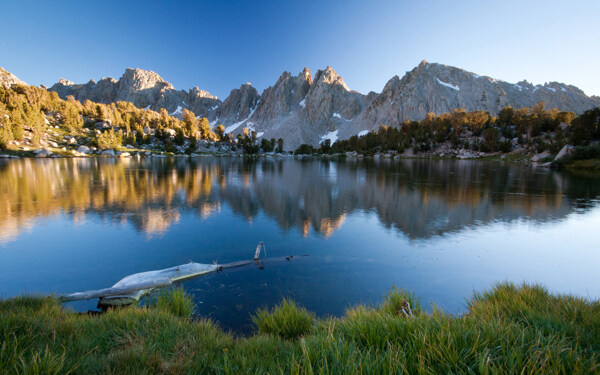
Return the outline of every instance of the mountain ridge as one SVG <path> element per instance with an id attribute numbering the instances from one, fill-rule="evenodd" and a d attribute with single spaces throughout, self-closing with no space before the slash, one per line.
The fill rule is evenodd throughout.
<path id="1" fill-rule="evenodd" d="M 366 95 L 349 89 L 340 75 L 330 66 L 316 72 L 314 78 L 307 67 L 295 77 L 285 70 L 276 82 L 260 93 L 248 82 L 235 89 L 222 101 L 208 92 L 195 87 L 186 91 L 176 89 L 155 72 L 128 68 L 120 79 L 104 78 L 97 83 L 92 80 L 85 84 L 76 84 L 63 79 L 48 89 L 58 93 L 61 98 L 71 95 L 81 101 L 90 100 L 107 104 L 121 100 L 129 101 L 138 107 L 158 111 L 162 108 L 175 115 L 179 115 L 183 109 L 189 109 L 199 116 L 208 118 L 212 126 L 223 124 L 228 132 L 239 134 L 244 127 L 257 132 L 259 137 L 285 139 L 286 149 L 292 149 L 303 143 L 315 145 L 325 139 L 335 140 L 348 138 L 353 135 L 376 129 L 381 125 L 397 126 L 406 120 L 420 120 L 429 112 L 439 113 L 450 112 L 459 107 L 469 111 L 484 110 L 495 116 L 504 105 L 519 108 L 532 106 L 541 101 L 546 102 L 546 107 L 578 113 L 600 105 L 600 97 L 588 96 L 576 86 L 552 81 L 541 85 L 534 85 L 524 80 L 514 84 L 454 67 L 423 60 L 419 65 L 402 76 L 396 75 L 387 82 L 380 93 L 371 92 Z"/>

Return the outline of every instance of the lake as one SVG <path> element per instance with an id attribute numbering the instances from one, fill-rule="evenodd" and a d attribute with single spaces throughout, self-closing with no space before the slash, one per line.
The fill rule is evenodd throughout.
<path id="1" fill-rule="evenodd" d="M 250 314 L 260 307 L 273 305 L 288 296 L 320 316 L 340 316 L 349 305 L 377 303 L 393 285 L 414 292 L 426 306 L 436 305 L 451 313 L 465 312 L 467 298 L 502 281 L 541 283 L 556 293 L 570 293 L 592 299 L 600 298 L 600 234 L 600 175 L 549 170 L 501 162 L 446 160 L 320 160 L 217 158 L 192 159 L 108 159 L 0 160 L 0 297 L 5 298 L 24 293 L 62 293 L 109 287 L 128 274 L 170 267 L 188 262 L 221 263 L 251 259 L 258 242 L 264 241 L 268 253 L 262 270 L 253 265 L 212 274 L 182 284 L 196 302 L 195 314 L 216 320 L 224 329 L 242 333 L 251 330 Z M 66 304 L 79 311 L 95 310 L 97 301 L 83 301 Z"/>

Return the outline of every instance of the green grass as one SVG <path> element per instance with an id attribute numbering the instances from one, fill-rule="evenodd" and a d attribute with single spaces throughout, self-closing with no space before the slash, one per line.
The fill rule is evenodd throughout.
<path id="1" fill-rule="evenodd" d="M 224 332 L 210 320 L 190 320 L 191 301 L 179 288 L 161 295 L 152 307 L 115 309 L 100 315 L 76 314 L 62 307 L 55 298 L 26 296 L 0 301 L 0 373 L 13 374 L 167 374 L 312 373 L 485 374 L 510 373 L 543 374 L 600 373 L 600 303 L 570 296 L 555 296 L 540 286 L 501 284 L 488 291 L 476 294 L 468 303 L 468 313 L 458 316 L 448 314 L 434 308 L 432 313 L 425 313 L 415 295 L 394 289 L 376 307 L 358 306 L 351 308 L 340 318 L 319 319 L 291 301 L 285 300 L 271 310 L 261 309 L 252 317 L 257 327 L 253 336 L 237 338 Z"/>
<path id="2" fill-rule="evenodd" d="M 555 163 L 560 167 L 568 169 L 575 169 L 593 171 L 600 171 L 600 144 L 596 144 L 592 146 L 580 146 L 576 147 L 574 152 L 570 155 Z"/>
<path id="3" fill-rule="evenodd" d="M 182 288 L 173 288 L 162 290 L 158 296 L 154 306 L 159 309 L 166 311 L 176 316 L 184 318 L 189 318 L 192 316 L 194 305 L 192 298 L 188 295 L 185 292 Z"/>
<path id="4" fill-rule="evenodd" d="M 315 320 L 315 316 L 302 307 L 298 307 L 293 300 L 284 299 L 279 305 L 274 307 L 270 312 L 268 309 L 259 309 L 256 314 L 251 319 L 258 329 L 258 333 L 277 335 L 286 339 L 296 339 L 310 332 Z"/>

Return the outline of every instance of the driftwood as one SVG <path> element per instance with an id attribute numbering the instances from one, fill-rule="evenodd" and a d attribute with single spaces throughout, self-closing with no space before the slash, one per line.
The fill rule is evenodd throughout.
<path id="1" fill-rule="evenodd" d="M 167 278 L 163 279 L 158 279 L 150 282 L 138 284 L 134 286 L 124 286 L 118 287 L 114 286 L 109 288 L 80 292 L 71 293 L 59 295 L 58 298 L 61 302 L 66 302 L 80 300 L 87 300 L 95 298 L 107 297 L 111 296 L 126 295 L 140 290 L 151 289 L 168 286 L 172 284 L 171 280 Z"/>
<path id="2" fill-rule="evenodd" d="M 59 300 L 63 302 L 96 298 L 100 298 L 99 305 L 123 305 L 137 302 L 144 295 L 156 288 L 168 286 L 177 281 L 181 281 L 197 277 L 227 268 L 239 267 L 250 264 L 257 264 L 261 269 L 260 258 L 260 252 L 265 250 L 264 244 L 261 241 L 257 246 L 253 260 L 239 261 L 220 265 L 214 264 L 209 264 L 191 263 L 160 270 L 143 272 L 127 276 L 109 288 L 65 294 L 58 296 Z"/>

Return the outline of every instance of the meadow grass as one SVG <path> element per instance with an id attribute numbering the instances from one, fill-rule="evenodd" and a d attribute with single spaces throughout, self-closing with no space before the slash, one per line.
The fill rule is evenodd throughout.
<path id="1" fill-rule="evenodd" d="M 0 373 L 12 374 L 162 374 L 317 373 L 439 374 L 444 373 L 485 374 L 514 373 L 583 374 L 600 373 L 600 303 L 566 295 L 557 296 L 536 285 L 516 285 L 505 283 L 475 295 L 468 303 L 468 312 L 462 315 L 451 315 L 434 308 L 431 313 L 425 312 L 415 296 L 393 288 L 376 307 L 358 306 L 351 308 L 340 318 L 319 319 L 292 301 L 285 300 L 271 310 L 261 309 L 252 317 L 257 329 L 250 337 L 236 337 L 224 332 L 210 320 L 189 318 L 193 308 L 191 300 L 181 289 L 162 294 L 151 307 L 115 309 L 99 315 L 78 314 L 66 309 L 53 297 L 25 296 L 0 301 Z"/>

